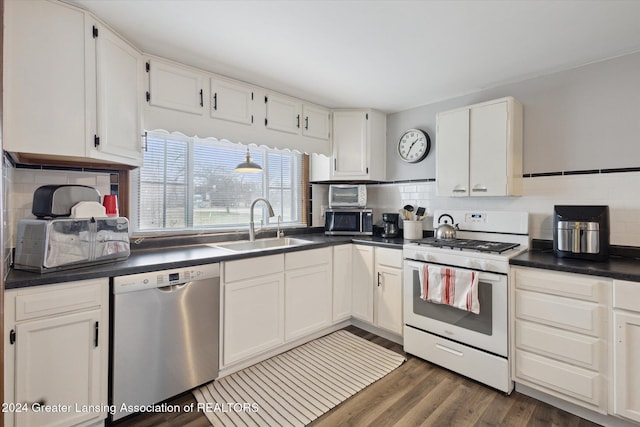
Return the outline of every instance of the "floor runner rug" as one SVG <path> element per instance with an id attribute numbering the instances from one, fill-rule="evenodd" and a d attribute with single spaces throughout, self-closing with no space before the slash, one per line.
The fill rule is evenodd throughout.
<path id="1" fill-rule="evenodd" d="M 198 388 L 193 393 L 198 403 L 198 408 L 204 413 L 214 426 L 304 426 L 347 399 L 400 366 L 406 360 L 403 356 L 344 330 L 340 330 Z"/>

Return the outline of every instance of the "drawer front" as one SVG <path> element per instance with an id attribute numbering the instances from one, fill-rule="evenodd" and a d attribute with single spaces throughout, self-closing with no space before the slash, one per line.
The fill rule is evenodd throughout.
<path id="1" fill-rule="evenodd" d="M 599 372 L 606 369 L 606 358 L 604 342 L 596 338 L 520 320 L 516 320 L 515 335 L 517 348 L 552 358 Z"/>
<path id="2" fill-rule="evenodd" d="M 590 276 L 567 273 L 555 272 L 551 272 L 546 270 L 532 269 L 514 268 L 515 285 L 517 289 L 531 290 L 545 293 L 597 302 L 606 302 L 605 295 L 606 290 L 610 287 L 612 281 L 601 278 L 595 278 Z"/>
<path id="3" fill-rule="evenodd" d="M 251 258 L 236 261 L 224 262 L 224 282 L 226 283 L 274 274 L 284 271 L 284 253 L 275 255 Z"/>
<path id="4" fill-rule="evenodd" d="M 616 280 L 614 281 L 613 304 L 614 308 L 626 309 L 631 311 L 640 312 L 640 282 L 633 282 Z"/>
<path id="5" fill-rule="evenodd" d="M 25 294 L 19 292 L 15 299 L 16 303 L 16 321 L 21 321 L 80 310 L 100 307 L 103 303 L 102 295 L 108 293 L 108 279 L 91 280 L 74 282 L 72 286 L 58 285 L 61 287 L 56 289 L 56 285 L 47 286 L 47 290 L 27 290 Z"/>
<path id="6" fill-rule="evenodd" d="M 595 337 L 599 337 L 604 330 L 603 326 L 605 310 L 601 305 L 594 303 L 527 291 L 516 290 L 516 318 L 523 319 L 561 328 Z"/>
<path id="7" fill-rule="evenodd" d="M 330 246 L 325 248 L 321 248 L 288 253 L 285 254 L 285 269 L 288 270 L 313 266 L 317 265 L 328 264 L 331 260 L 331 250 Z"/>
<path id="8" fill-rule="evenodd" d="M 375 263 L 379 265 L 384 265 L 397 268 L 402 268 L 402 250 L 386 248 L 376 247 L 375 250 Z"/>
<path id="9" fill-rule="evenodd" d="M 404 352 L 415 355 L 426 360 L 483 383 L 507 393 L 511 392 L 513 384 L 509 375 L 508 363 L 506 359 L 427 333 L 404 325 Z"/>
<path id="10" fill-rule="evenodd" d="M 529 383 L 539 386 L 544 391 L 553 391 L 556 396 L 567 397 L 573 402 L 602 413 L 606 413 L 606 403 L 607 389 L 604 376 L 596 372 L 574 366 L 520 350 L 516 350 L 515 364 L 516 382 L 520 380 L 528 385 Z"/>

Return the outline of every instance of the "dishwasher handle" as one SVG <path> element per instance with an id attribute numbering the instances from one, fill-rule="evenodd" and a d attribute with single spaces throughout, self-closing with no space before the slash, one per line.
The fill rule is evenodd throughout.
<path id="1" fill-rule="evenodd" d="M 185 282 L 187 283 L 175 284 L 154 288 L 161 292 L 176 292 L 181 290 L 189 285 L 194 282 Z"/>

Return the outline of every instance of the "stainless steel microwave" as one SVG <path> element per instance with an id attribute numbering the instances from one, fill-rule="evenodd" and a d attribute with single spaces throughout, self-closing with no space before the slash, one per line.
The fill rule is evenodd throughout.
<path id="1" fill-rule="evenodd" d="M 329 186 L 329 207 L 333 208 L 340 207 L 350 207 L 365 208 L 367 201 L 367 190 L 365 185 L 359 184 L 334 184 Z"/>
<path id="2" fill-rule="evenodd" d="M 373 216 L 372 209 L 366 209 L 330 208 L 325 211 L 325 235 L 373 235 Z"/>

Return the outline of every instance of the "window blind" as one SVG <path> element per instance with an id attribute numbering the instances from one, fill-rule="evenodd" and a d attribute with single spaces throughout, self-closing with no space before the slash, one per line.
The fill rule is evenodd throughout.
<path id="1" fill-rule="evenodd" d="M 254 213 L 256 226 L 276 224 L 278 214 L 281 218 L 281 224 L 301 225 L 306 222 L 303 216 L 303 154 L 261 147 L 250 147 L 251 159 L 263 168 L 263 173 L 236 173 L 233 169 L 244 160 L 247 147 L 239 144 L 209 139 L 192 138 L 155 132 L 149 132 L 147 138 L 147 150 L 144 156 L 144 165 L 139 169 L 138 190 L 137 227 L 138 231 L 196 229 L 207 229 L 216 230 L 245 228 L 249 223 L 251 202 L 258 197 L 266 197 L 272 204 L 276 217 L 269 218 L 266 206 L 262 203 L 257 204 Z"/>

